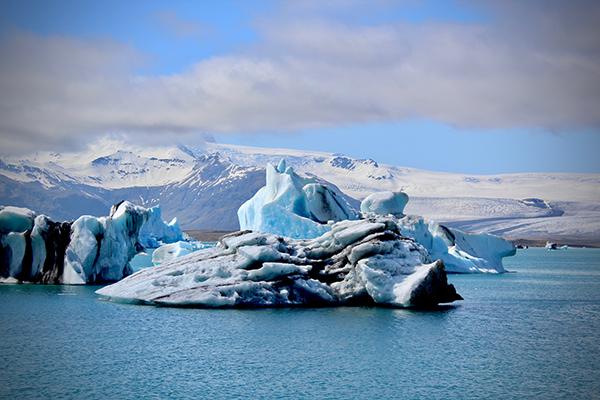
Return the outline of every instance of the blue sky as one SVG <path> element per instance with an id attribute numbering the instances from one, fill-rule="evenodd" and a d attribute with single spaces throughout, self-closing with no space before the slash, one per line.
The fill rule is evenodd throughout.
<path id="1" fill-rule="evenodd" d="M 597 150 L 600 146 L 597 41 L 590 41 L 597 9 L 582 1 L 568 9 L 558 3 L 410 1 L 394 2 L 335 1 L 331 2 L 223 1 L 206 2 L 126 1 L 5 1 L 0 18 L 0 56 L 9 61 L 0 64 L 0 84 L 8 100 L 0 106 L 3 146 L 17 152 L 31 150 L 31 142 L 51 150 L 86 145 L 104 134 L 124 133 L 133 140 L 167 142 L 193 141 L 202 133 L 213 133 L 219 142 L 328 151 L 418 168 L 469 173 L 488 173 L 538 171 L 567 172 L 600 172 Z"/>

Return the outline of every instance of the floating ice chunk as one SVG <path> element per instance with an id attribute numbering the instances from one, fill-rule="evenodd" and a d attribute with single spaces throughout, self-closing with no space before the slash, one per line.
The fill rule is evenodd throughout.
<path id="1" fill-rule="evenodd" d="M 403 215 L 404 209 L 409 199 L 407 193 L 402 192 L 383 191 L 385 192 L 380 192 L 374 193 L 368 196 L 361 202 L 360 209 L 363 214 L 392 215 L 399 217 L 405 216 Z"/>
<path id="2" fill-rule="evenodd" d="M 498 273 L 505 272 L 502 262 L 503 258 L 516 254 L 516 249 L 511 242 L 496 236 L 488 234 L 469 234 L 456 229 L 445 227 L 434 222 L 427 223 L 422 217 L 407 216 L 398 221 L 402 234 L 412 238 L 427 249 L 432 259 L 439 259 L 443 261 L 448 272 L 457 273 Z"/>
<path id="3" fill-rule="evenodd" d="M 0 207 L 0 233 L 16 232 L 21 233 L 32 229 L 36 214 L 31 209 L 9 206 L 4 207 Z"/>
<path id="4" fill-rule="evenodd" d="M 151 208 L 147 209 L 147 219 L 140 229 L 138 240 L 141 245 L 146 248 L 157 248 L 161 246 L 161 244 L 172 243 L 185 240 L 184 235 L 180 228 L 176 217 L 174 218 L 168 223 L 162 220 L 161 209 L 159 205 Z"/>
<path id="5" fill-rule="evenodd" d="M 147 218 L 146 209 L 126 201 L 113 207 L 110 217 L 104 220 L 104 232 L 100 246 L 97 260 L 94 266 L 92 281 L 116 281 L 132 273 L 129 262 L 142 248 L 138 241 L 139 231 Z"/>
<path id="6" fill-rule="evenodd" d="M 64 269 L 62 283 L 69 284 L 84 284 L 88 281 L 88 276 L 93 276 L 96 271 L 94 271 L 94 266 L 99 255 L 99 250 L 104 233 L 104 221 L 92 216 L 82 216 L 75 221 L 71 227 L 71 240 L 65 254 Z"/>
<path id="7" fill-rule="evenodd" d="M 219 307 L 370 304 L 385 304 L 404 307 L 429 306 L 461 299 L 447 282 L 443 262 L 439 261 L 432 264 L 426 249 L 414 241 L 401 235 L 397 220 L 392 217 L 378 217 L 369 220 L 345 221 L 333 224 L 331 230 L 318 238 L 297 240 L 253 232 L 238 232 L 223 238 L 216 248 L 197 251 L 152 268 L 142 270 L 114 284 L 98 290 L 98 294 L 120 301 L 179 306 Z"/>
<path id="8" fill-rule="evenodd" d="M 241 228 L 261 232 L 277 234 L 293 238 L 318 238 L 325 244 L 343 246 L 381 227 L 359 221 L 356 212 L 349 204 L 339 190 L 330 188 L 320 183 L 310 181 L 295 174 L 282 160 L 276 168 L 267 164 L 266 175 L 266 185 L 257 192 L 254 197 L 241 206 L 238 213 Z M 431 260 L 441 259 L 447 271 L 459 273 L 492 272 L 496 273 L 505 271 L 502 265 L 502 258 L 513 255 L 515 250 L 511 243 L 501 238 L 487 234 L 479 235 L 469 234 L 434 223 L 428 223 L 419 217 L 406 217 L 403 213 L 409 197 L 404 193 L 387 191 L 372 194 L 363 200 L 360 206 L 363 218 L 386 216 L 398 219 L 402 234 L 415 240 L 427 249 Z M 317 257 L 324 248 L 314 247 L 306 250 Z M 328 221 L 339 221 L 329 236 L 332 226 Z"/>
<path id="9" fill-rule="evenodd" d="M 328 222 L 359 218 L 358 212 L 351 206 L 352 200 L 332 185 L 320 182 L 315 178 L 307 178 L 297 175 L 291 167 L 287 167 L 283 159 L 276 168 L 269 163 L 266 168 L 266 185 L 262 188 L 250 199 L 243 204 L 238 211 L 238 217 L 241 229 L 272 233 L 294 238 L 313 238 L 321 235 L 329 230 Z"/>

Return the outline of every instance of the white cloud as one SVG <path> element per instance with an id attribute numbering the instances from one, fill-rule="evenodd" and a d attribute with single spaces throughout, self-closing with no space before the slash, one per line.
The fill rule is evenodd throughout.
<path id="1" fill-rule="evenodd" d="M 546 7 L 515 3 L 510 7 L 494 5 L 492 21 L 466 24 L 434 22 L 361 25 L 314 17 L 313 13 L 300 19 L 287 17 L 260 25 L 263 39 L 260 44 L 231 55 L 202 60 L 182 73 L 166 76 L 139 77 L 133 74 L 133 67 L 143 59 L 133 49 L 113 43 L 27 35 L 5 37 L 0 44 L 0 145 L 12 151 L 28 150 L 33 147 L 75 146 L 109 132 L 119 132 L 145 139 L 171 141 L 173 136 L 164 134 L 193 135 L 199 132 L 248 132 L 285 131 L 373 121 L 394 121 L 415 117 L 428 118 L 464 127 L 489 128 L 509 128 L 518 127 L 565 130 L 600 127 L 600 47 L 596 23 L 600 8 L 594 4 L 574 6 L 545 3 Z"/>

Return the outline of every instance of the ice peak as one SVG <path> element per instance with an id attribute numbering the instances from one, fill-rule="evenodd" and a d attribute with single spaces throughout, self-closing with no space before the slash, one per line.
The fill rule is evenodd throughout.
<path id="1" fill-rule="evenodd" d="M 262 188 L 249 200 L 244 203 L 237 212 L 241 230 L 248 229 L 260 232 L 267 232 L 295 238 L 310 238 L 318 236 L 329 230 L 328 221 L 354 220 L 358 218 L 358 213 L 350 204 L 350 199 L 332 185 L 320 181 L 313 177 L 303 177 L 296 174 L 291 166 L 287 167 L 282 159 L 276 167 L 269 163 L 266 168 L 266 185 Z"/>
<path id="2" fill-rule="evenodd" d="M 281 173 L 287 172 L 286 171 L 286 162 L 285 158 L 282 158 L 279 162 L 277 166 L 277 171 Z"/>

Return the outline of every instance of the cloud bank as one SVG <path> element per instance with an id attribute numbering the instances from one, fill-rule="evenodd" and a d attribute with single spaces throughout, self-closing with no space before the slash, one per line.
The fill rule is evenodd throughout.
<path id="1" fill-rule="evenodd" d="M 146 58 L 130 47 L 114 42 L 14 33 L 0 38 L 0 147 L 13 152 L 42 148 L 76 147 L 111 132 L 158 141 L 172 141 L 175 134 L 190 138 L 201 132 L 283 132 L 369 122 L 398 121 L 409 118 L 426 118 L 461 127 L 482 129 L 527 128 L 563 131 L 582 129 L 600 130 L 600 87 L 600 4 L 593 2 L 551 2 L 477 3 L 486 16 L 481 22 L 456 23 L 438 21 L 361 23 L 336 18 L 329 12 L 320 14 L 318 5 L 303 13 L 280 9 L 278 17 L 257 23 L 261 41 L 232 54 L 204 59 L 176 74 L 161 76 L 140 76 L 134 71 Z M 166 14 L 172 23 L 176 17 Z"/>

